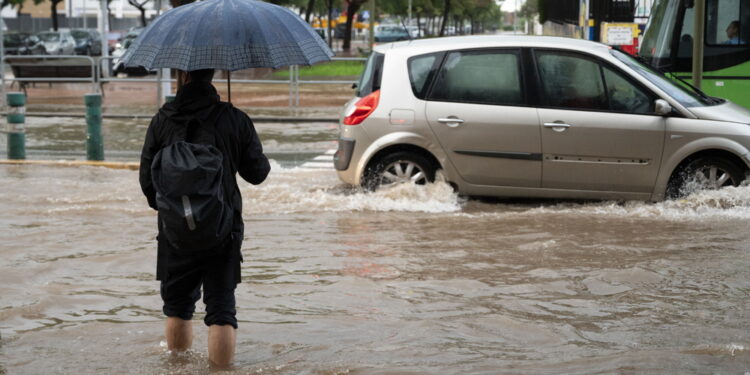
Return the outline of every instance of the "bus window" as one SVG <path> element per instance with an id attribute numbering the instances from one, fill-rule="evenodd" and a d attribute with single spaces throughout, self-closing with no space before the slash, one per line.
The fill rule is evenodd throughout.
<path id="1" fill-rule="evenodd" d="M 671 45 L 673 32 L 678 16 L 681 1 L 659 0 L 655 0 L 642 42 L 639 54 L 653 61 L 656 65 L 660 66 L 668 63 L 671 55 Z"/>
<path id="2" fill-rule="evenodd" d="M 695 8 L 691 7 L 685 9 L 680 36 L 678 47 L 678 58 L 689 58 L 692 56 L 693 42 L 694 26 Z"/>
<path id="3" fill-rule="evenodd" d="M 750 0 L 710 0 L 706 2 L 706 43 L 710 45 L 724 45 L 728 46 L 735 45 L 745 45 L 749 43 L 750 25 Z"/>

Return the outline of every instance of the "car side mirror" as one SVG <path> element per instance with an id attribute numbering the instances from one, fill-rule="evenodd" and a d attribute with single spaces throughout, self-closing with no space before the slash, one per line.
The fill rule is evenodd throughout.
<path id="1" fill-rule="evenodd" d="M 673 109 L 671 105 L 665 100 L 661 99 L 657 99 L 655 102 L 655 113 L 661 116 L 665 116 L 671 114 Z"/>

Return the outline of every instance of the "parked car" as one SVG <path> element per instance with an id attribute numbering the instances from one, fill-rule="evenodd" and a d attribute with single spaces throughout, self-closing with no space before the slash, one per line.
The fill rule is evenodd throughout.
<path id="1" fill-rule="evenodd" d="M 10 32 L 4 34 L 3 41 L 4 49 L 4 53 L 10 55 L 38 55 L 45 54 L 45 50 L 41 42 L 38 37 L 32 34 L 24 32 Z"/>
<path id="2" fill-rule="evenodd" d="M 117 74 L 121 73 L 129 75 L 138 76 L 147 75 L 156 71 L 149 71 L 142 67 L 127 67 L 119 60 L 125 52 L 140 34 L 143 30 L 143 28 L 134 28 L 129 31 L 122 37 L 121 41 L 116 44 L 114 52 L 112 54 L 113 58 L 113 72 Z"/>
<path id="3" fill-rule="evenodd" d="M 415 39 L 422 38 L 425 36 L 424 30 L 420 28 L 417 26 L 406 26 L 407 29 L 411 37 L 411 39 Z"/>
<path id="4" fill-rule="evenodd" d="M 76 45 L 75 40 L 72 36 L 69 31 L 48 31 L 46 32 L 42 32 L 37 35 L 45 49 L 47 54 L 56 55 L 71 55 L 75 54 L 75 47 Z"/>
<path id="5" fill-rule="evenodd" d="M 375 28 L 374 38 L 375 42 L 380 43 L 384 43 L 398 41 L 408 40 L 412 39 L 407 29 L 402 26 L 394 25 L 380 25 Z"/>
<path id="6" fill-rule="evenodd" d="M 91 29 L 74 29 L 70 31 L 75 41 L 75 54 L 93 56 L 101 56 L 102 46 L 101 35 L 97 30 Z"/>
<path id="7" fill-rule="evenodd" d="M 345 106 L 341 117 L 339 143 L 333 162 L 341 180 L 350 184 L 371 187 L 400 182 L 426 183 L 434 180 L 437 170 L 442 170 L 446 180 L 464 194 L 481 196 L 656 200 L 686 194 L 694 188 L 715 188 L 740 185 L 750 170 L 750 110 L 677 83 L 630 56 L 603 44 L 566 38 L 515 36 L 468 36 L 401 42 L 377 46 L 367 63 L 354 97 Z"/>

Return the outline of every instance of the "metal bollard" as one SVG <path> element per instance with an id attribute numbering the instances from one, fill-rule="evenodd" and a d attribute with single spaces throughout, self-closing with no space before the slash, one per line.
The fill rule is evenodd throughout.
<path id="1" fill-rule="evenodd" d="M 9 110 L 7 117 L 8 126 L 7 139 L 7 155 L 8 159 L 22 160 L 26 158 L 25 145 L 25 111 L 26 97 L 24 93 L 18 92 L 9 92 L 6 97 Z"/>
<path id="2" fill-rule="evenodd" d="M 102 98 L 101 94 L 88 94 L 84 96 L 84 101 L 86 108 L 87 138 L 87 160 L 100 161 L 104 160 L 104 148 L 101 128 L 102 118 Z"/>

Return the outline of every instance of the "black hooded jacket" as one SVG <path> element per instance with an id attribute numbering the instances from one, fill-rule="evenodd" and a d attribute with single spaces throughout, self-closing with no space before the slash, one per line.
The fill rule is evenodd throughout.
<path id="1" fill-rule="evenodd" d="M 215 126 L 216 146 L 224 156 L 224 185 L 227 192 L 232 191 L 232 205 L 235 209 L 233 232 L 243 233 L 244 225 L 242 219 L 242 200 L 236 180 L 237 173 L 249 183 L 257 185 L 264 181 L 270 170 L 269 161 L 263 153 L 262 146 L 251 120 L 245 113 L 228 103 L 221 102 L 215 89 L 210 83 L 192 82 L 182 87 L 178 92 L 173 102 L 165 104 L 153 118 L 148 128 L 141 155 L 139 180 L 142 190 L 148 201 L 149 206 L 156 209 L 156 193 L 152 183 L 151 166 L 155 154 L 164 147 L 182 139 L 186 124 L 195 117 L 203 126 Z"/>

